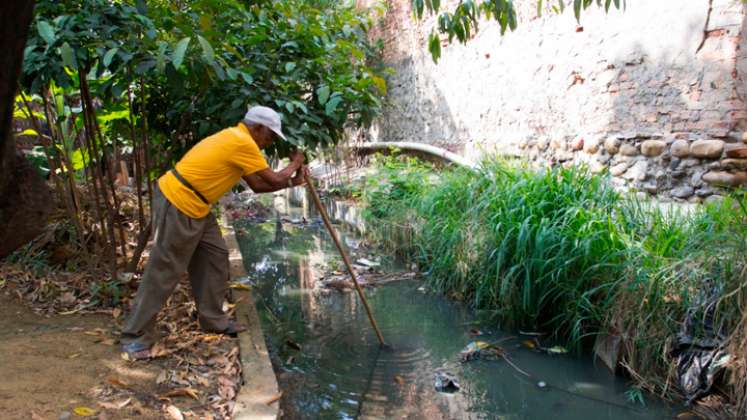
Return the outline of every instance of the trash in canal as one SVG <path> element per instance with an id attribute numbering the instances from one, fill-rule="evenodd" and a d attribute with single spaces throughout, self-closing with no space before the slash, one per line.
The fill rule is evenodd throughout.
<path id="1" fill-rule="evenodd" d="M 460 353 L 460 357 L 462 362 L 473 360 L 480 358 L 490 360 L 499 358 L 504 356 L 505 352 L 502 347 L 482 341 L 476 341 L 468 344 Z"/>
<path id="2" fill-rule="evenodd" d="M 290 339 L 287 339 L 286 341 L 286 345 L 291 348 L 299 351 L 301 350 L 301 345 Z"/>
<path id="3" fill-rule="evenodd" d="M 440 392 L 447 393 L 454 393 L 460 390 L 461 388 L 456 378 L 452 374 L 445 372 L 437 372 L 435 375 L 435 389 Z"/>

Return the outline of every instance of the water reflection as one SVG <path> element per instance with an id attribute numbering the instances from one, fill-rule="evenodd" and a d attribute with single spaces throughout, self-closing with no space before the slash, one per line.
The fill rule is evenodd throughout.
<path id="1" fill-rule="evenodd" d="M 516 340 L 505 342 L 514 363 L 551 385 L 542 389 L 502 361 L 478 361 L 462 364 L 458 362 L 460 350 L 474 338 L 467 333 L 474 316 L 469 310 L 440 296 L 419 291 L 421 284 L 414 281 L 395 283 L 366 291 L 382 333 L 393 348 L 381 349 L 356 294 L 314 289 L 329 267 L 340 263 L 333 245 L 318 225 L 296 225 L 277 219 L 271 222 L 239 226 L 239 240 L 251 281 L 255 286 L 258 308 L 284 393 L 282 406 L 287 418 L 299 418 L 546 419 L 653 419 L 673 417 L 668 407 L 652 403 L 645 409 L 628 404 L 625 399 L 626 384 L 590 362 L 565 356 L 551 357 L 520 348 Z M 463 390 L 451 395 L 435 392 L 433 375 L 441 369 L 458 377 Z M 340 231 L 341 237 L 350 245 L 360 239 L 350 232 Z M 290 216 L 313 218 L 306 210 L 289 208 Z M 491 342 L 508 336 L 495 332 L 480 339 Z M 384 269 L 397 269 L 396 263 L 388 262 Z M 288 343 L 300 344 L 300 352 Z"/>

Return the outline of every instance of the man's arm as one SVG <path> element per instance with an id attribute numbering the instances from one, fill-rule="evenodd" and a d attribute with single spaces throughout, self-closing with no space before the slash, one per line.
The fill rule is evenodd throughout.
<path id="1" fill-rule="evenodd" d="M 286 188 L 289 186 L 288 184 L 298 170 L 304 164 L 304 156 L 301 152 L 296 152 L 291 155 L 291 161 L 289 165 L 280 171 L 276 172 L 269 168 L 257 172 L 244 178 L 253 190 L 257 192 L 271 192 Z M 261 179 L 261 184 L 249 179 L 251 178 L 257 179 L 257 178 Z M 257 191 L 251 183 L 254 182 L 257 187 L 264 191 Z"/>
<path id="2" fill-rule="evenodd" d="M 259 193 L 263 193 L 274 192 L 289 187 L 287 180 L 282 186 L 279 186 L 268 183 L 258 172 L 250 175 L 243 176 L 243 178 L 254 192 Z M 304 185 L 304 175 L 307 171 L 306 167 L 302 166 L 296 173 L 296 175 L 290 178 L 292 186 Z"/>

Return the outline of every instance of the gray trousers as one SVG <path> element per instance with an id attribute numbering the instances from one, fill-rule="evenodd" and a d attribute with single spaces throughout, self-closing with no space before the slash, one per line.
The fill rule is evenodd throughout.
<path id="1" fill-rule="evenodd" d="M 164 196 L 157 187 L 153 199 L 155 242 L 138 289 L 133 309 L 123 328 L 121 341 L 125 344 L 135 342 L 151 346 L 159 337 L 156 328 L 156 317 L 184 274 L 188 273 L 199 314 L 199 319 L 202 329 L 211 332 L 220 332 L 227 328 L 228 320 L 222 308 L 228 282 L 229 272 L 228 251 L 219 227 L 213 214 L 197 219 L 189 217 L 178 210 Z"/>

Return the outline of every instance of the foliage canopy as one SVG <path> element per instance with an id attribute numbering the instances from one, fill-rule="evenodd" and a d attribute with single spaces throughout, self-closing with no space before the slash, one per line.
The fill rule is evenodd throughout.
<path id="1" fill-rule="evenodd" d="M 386 88 L 381 69 L 370 63 L 377 63 L 377 48 L 368 41 L 367 34 L 371 18 L 347 3 L 322 0 L 255 1 L 211 0 L 110 1 L 106 0 L 64 1 L 38 1 L 36 17 L 25 53 L 23 87 L 33 93 L 44 92 L 51 84 L 74 89 L 77 70 L 85 73 L 97 98 L 106 106 L 120 107 L 128 103 L 128 91 L 136 91 L 135 106 L 145 103 L 147 127 L 175 159 L 196 141 L 239 120 L 249 104 L 262 104 L 280 110 L 291 143 L 311 149 L 333 145 L 340 141 L 345 124 L 366 125 L 378 114 Z M 289 145 L 280 145 L 283 153 Z"/>

